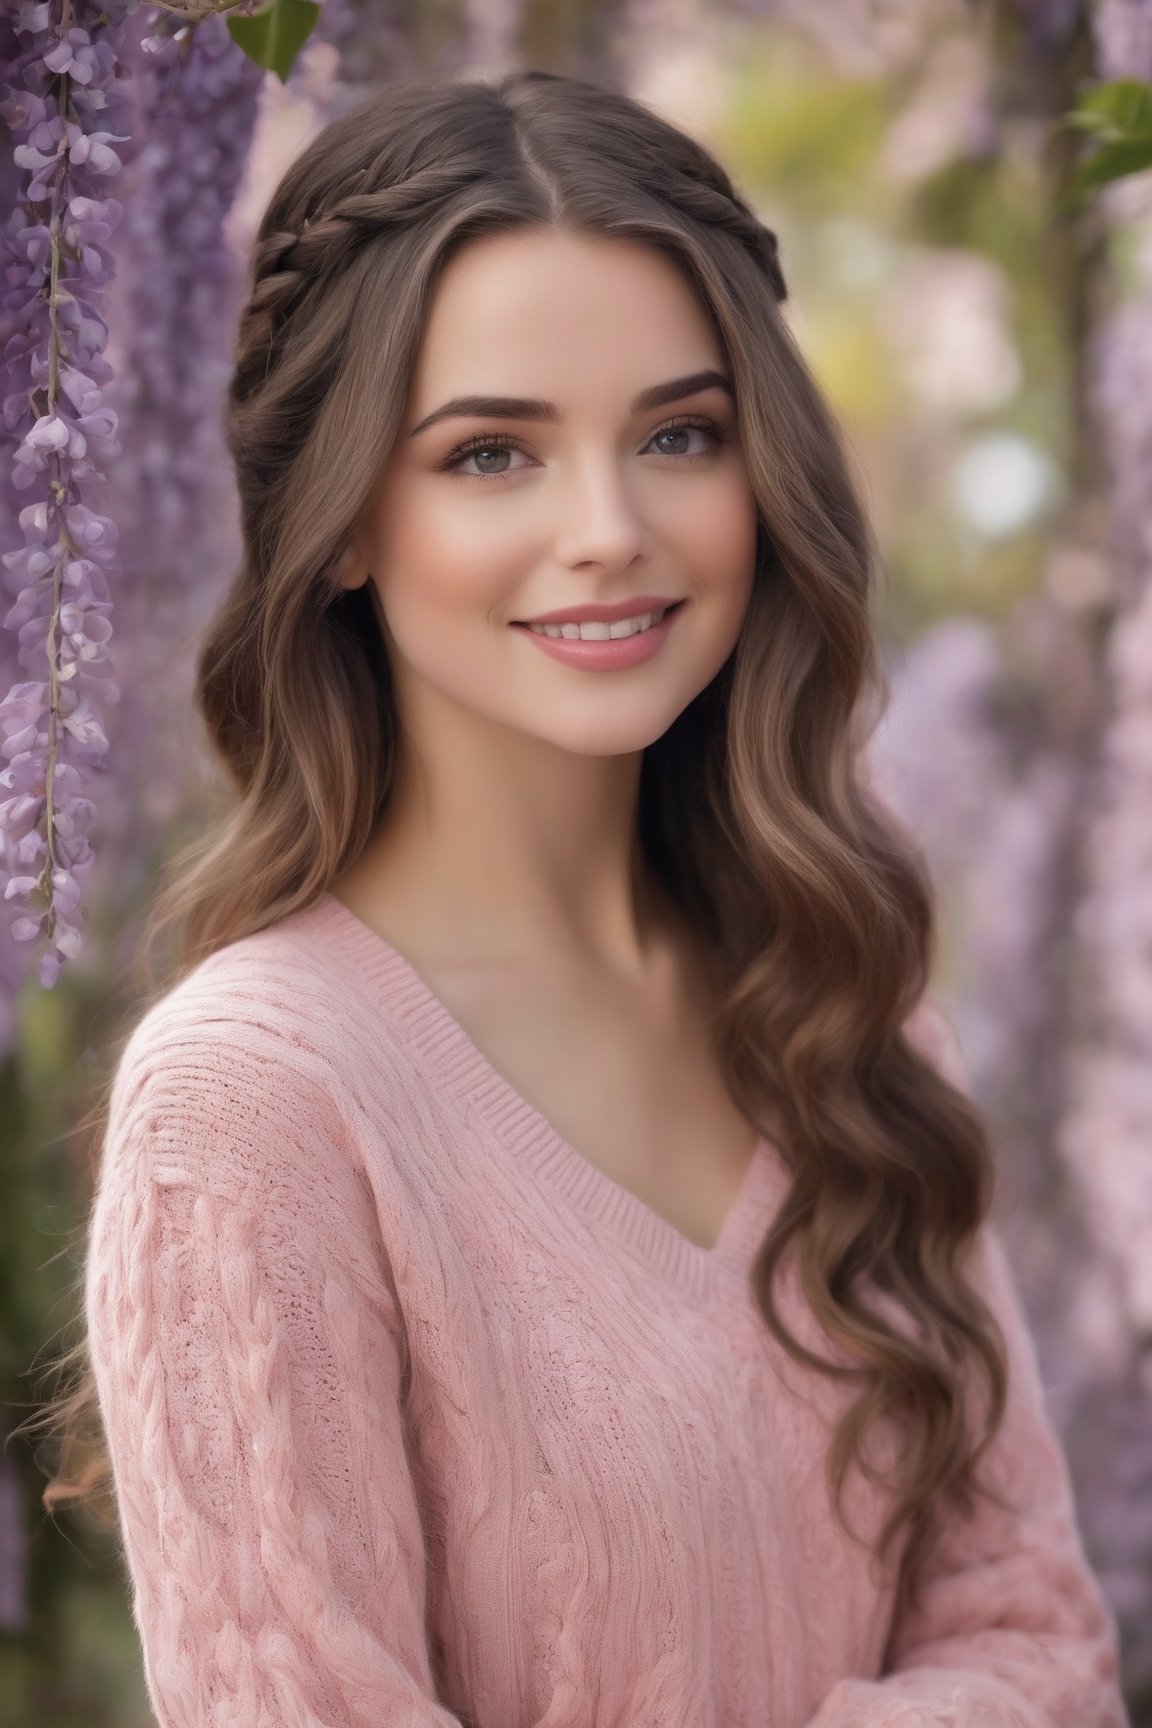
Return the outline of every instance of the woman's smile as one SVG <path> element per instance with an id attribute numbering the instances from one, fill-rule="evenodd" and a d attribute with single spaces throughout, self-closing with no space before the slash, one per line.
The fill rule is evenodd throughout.
<path id="1" fill-rule="evenodd" d="M 669 607 L 611 624 L 594 620 L 579 624 L 512 625 L 534 640 L 544 651 L 563 663 L 587 671 L 606 671 L 626 669 L 640 665 L 653 658 L 667 639 L 675 619 L 686 602 L 680 600 Z"/>

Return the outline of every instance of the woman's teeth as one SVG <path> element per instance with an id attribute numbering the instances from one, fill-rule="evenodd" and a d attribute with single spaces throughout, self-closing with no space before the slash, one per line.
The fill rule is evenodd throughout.
<path id="1" fill-rule="evenodd" d="M 664 608 L 658 611 L 646 613 L 630 619 L 623 619 L 610 624 L 602 621 L 591 621 L 581 624 L 570 623 L 541 625 L 530 624 L 526 627 L 537 633 L 570 639 L 601 640 L 614 639 L 629 636 L 650 628 L 661 620 L 670 608 Z"/>

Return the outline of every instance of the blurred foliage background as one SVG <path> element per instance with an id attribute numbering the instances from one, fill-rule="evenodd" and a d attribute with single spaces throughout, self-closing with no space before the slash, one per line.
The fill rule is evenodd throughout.
<path id="1" fill-rule="evenodd" d="M 186 7 L 183 72 L 167 89 L 169 108 L 195 87 L 196 58 L 248 81 L 252 136 L 218 205 L 220 258 L 201 317 L 231 335 L 246 248 L 277 175 L 318 129 L 373 85 L 412 68 L 532 64 L 624 87 L 713 145 L 779 238 L 790 298 L 785 312 L 843 422 L 884 553 L 878 616 L 893 697 L 869 748 L 874 784 L 921 837 L 939 886 L 944 926 L 941 989 L 1001 1151 L 999 1214 L 1037 1339 L 1049 1400 L 1071 1460 L 1087 1547 L 1119 1619 L 1134 1728 L 1152 1726 L 1152 298 L 1152 185 L 1140 170 L 1070 198 L 1085 138 L 1066 116 L 1104 81 L 1152 77 L 1152 10 L 1144 0 L 879 3 L 845 0 L 727 6 L 687 0 L 329 0 L 289 67 L 257 68 L 244 25 Z M 195 637 L 230 579 L 237 528 L 212 402 L 227 373 L 218 366 L 205 383 L 197 506 L 179 585 L 169 572 L 124 608 L 124 682 L 139 692 L 113 715 L 105 837 L 90 885 L 86 949 L 50 991 L 24 975 L 25 955 L 3 955 L 6 1042 L 0 1063 L 0 1378 L 8 1443 L 0 1454 L 0 1720 L 46 1728 L 141 1728 L 151 1721 L 116 1540 L 81 1518 L 46 1519 L 39 1499 L 53 1455 L 9 1433 L 37 1402 L 43 1362 L 76 1335 L 76 1292 L 93 1168 L 76 1130 L 108 1038 L 133 1009 L 126 971 L 156 865 L 201 820 L 211 776 L 186 707 Z M 140 289 L 126 268 L 113 286 L 110 348 L 128 430 L 143 413 Z M 143 147 L 117 194 L 145 209 L 159 181 Z M 124 462 L 119 508 L 132 521 L 140 477 Z M 181 10 L 142 8 L 138 36 Z"/>

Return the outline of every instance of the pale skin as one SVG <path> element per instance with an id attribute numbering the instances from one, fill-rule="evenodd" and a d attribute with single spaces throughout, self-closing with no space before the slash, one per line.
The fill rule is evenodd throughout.
<path id="1" fill-rule="evenodd" d="M 737 642 L 752 590 L 758 513 L 741 450 L 731 387 L 708 381 L 655 406 L 635 407 L 646 390 L 709 373 L 731 382 L 720 339 L 692 286 L 660 252 L 633 242 L 537 229 L 476 238 L 449 260 L 432 299 L 399 436 L 345 562 L 344 585 L 369 584 L 393 671 L 402 742 L 395 794 L 366 848 L 331 886 L 335 897 L 406 956 L 490 1063 L 572 1146 L 703 1248 L 714 1244 L 752 1158 L 758 1135 L 730 1098 L 702 1026 L 707 982 L 698 944 L 641 869 L 635 811 L 643 752 L 716 675 Z M 641 666 L 597 672 L 558 663 L 512 622 L 583 601 L 613 601 L 647 593 L 685 601 L 660 650 Z M 550 403 L 549 417 L 456 411 L 416 430 L 448 402 L 477 395 Z"/>

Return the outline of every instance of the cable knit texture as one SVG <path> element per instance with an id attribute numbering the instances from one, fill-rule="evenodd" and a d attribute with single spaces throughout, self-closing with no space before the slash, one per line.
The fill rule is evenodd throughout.
<path id="1" fill-rule="evenodd" d="M 836 1522 L 823 1477 L 830 1425 L 852 1392 L 800 1367 L 771 1339 L 748 1282 L 754 1253 L 785 1190 L 783 1163 L 764 1139 L 715 1247 L 704 1250 L 574 1150 L 490 1064 L 409 962 L 327 893 L 308 907 L 211 955 L 142 1016 L 119 1063 L 87 1242 L 86 1317 L 149 1696 L 161 1728 L 1038 1728 L 1128 1728 L 1118 1684 L 1116 1626 L 1083 1551 L 1064 1457 L 1047 1414 L 1033 1346 L 997 1234 L 983 1231 L 979 1275 L 1010 1346 L 1010 1406 L 991 1464 L 1018 1507 L 943 1525 L 919 1613 L 894 1618 L 892 1580 Z M 916 1013 L 916 1034 L 950 1077 L 966 1083 L 947 1020 L 930 1005 Z M 846 1500 L 855 1528 L 873 1538 L 887 1508 L 856 1470 Z M 820 1347 L 812 1317 L 786 1280 L 782 1305 L 800 1336 Z"/>

